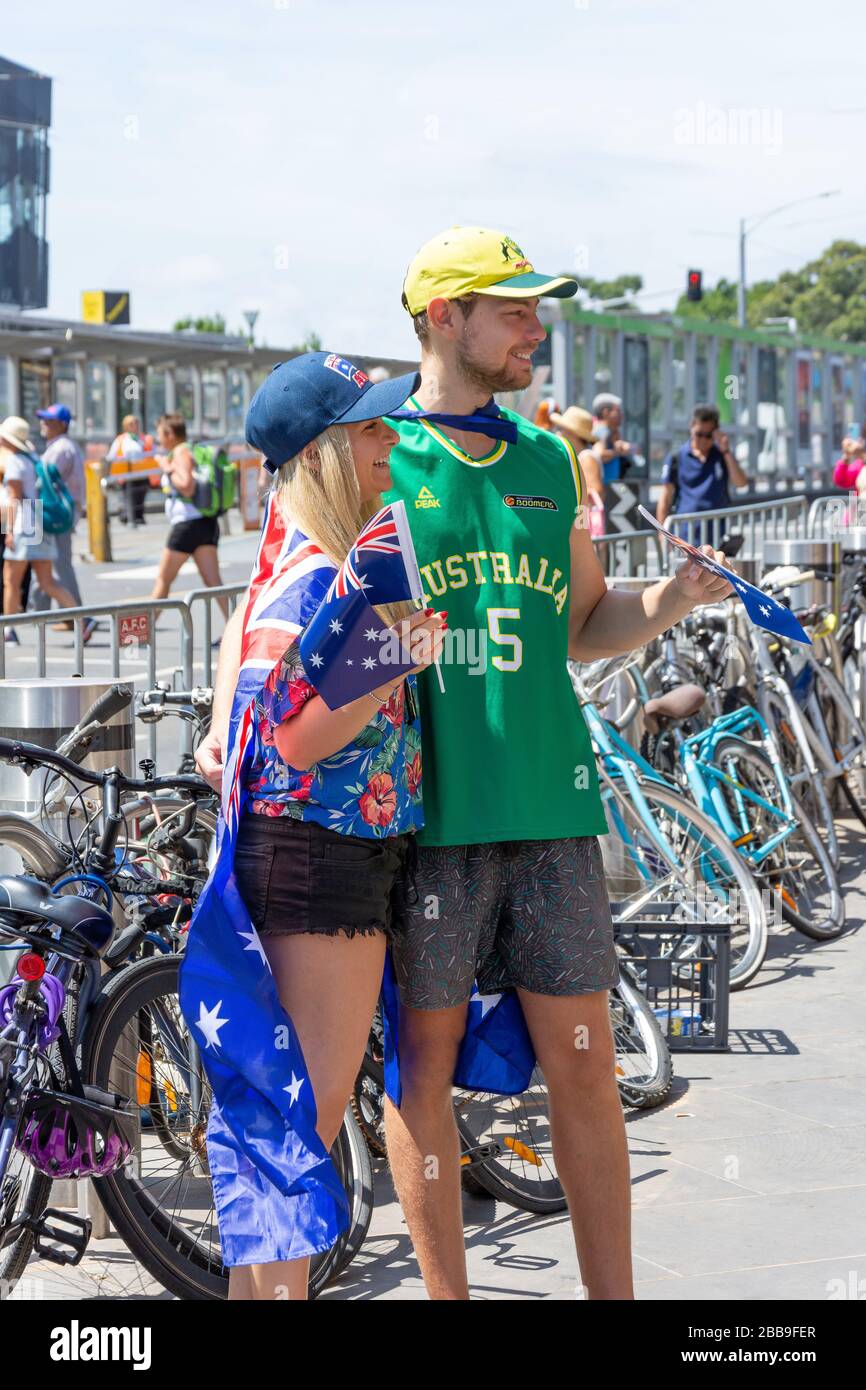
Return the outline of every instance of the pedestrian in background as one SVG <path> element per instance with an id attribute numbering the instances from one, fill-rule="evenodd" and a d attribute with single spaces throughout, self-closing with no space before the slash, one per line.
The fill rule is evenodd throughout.
<path id="1" fill-rule="evenodd" d="M 657 520 L 663 525 L 669 515 L 718 510 L 731 507 L 730 487 L 748 486 L 748 479 L 731 449 L 727 434 L 721 431 L 719 410 L 713 405 L 696 405 L 692 414 L 689 442 L 674 450 L 664 460 L 661 478 L 662 486 L 656 509 Z M 712 524 L 710 536 L 701 538 L 718 545 L 724 533 L 724 519 Z M 697 533 L 698 524 L 691 529 Z"/>
<path id="2" fill-rule="evenodd" d="M 72 417 L 69 407 L 55 402 L 47 408 L 36 412 L 40 422 L 40 434 L 47 442 L 42 457 L 45 462 L 54 464 L 74 503 L 74 515 L 71 530 L 54 536 L 55 548 L 53 567 L 60 585 L 73 596 L 74 606 L 82 606 L 82 599 L 74 567 L 72 550 L 75 527 L 84 509 L 85 489 L 82 451 L 68 433 Z M 33 611 L 47 611 L 51 605 L 51 595 L 43 588 L 34 570 L 34 582 L 31 586 L 29 606 Z M 73 625 L 70 620 L 56 624 L 57 629 L 71 629 Z"/>
<path id="3" fill-rule="evenodd" d="M 165 451 L 165 457 L 160 460 L 163 471 L 163 489 L 167 493 L 166 512 L 171 527 L 160 559 L 159 570 L 151 598 L 158 599 L 168 596 L 173 582 L 186 560 L 191 556 L 206 587 L 219 587 L 223 584 L 218 559 L 219 521 L 217 517 L 204 517 L 192 500 L 195 491 L 194 462 L 192 453 L 187 441 L 185 419 L 178 411 L 162 415 L 157 424 L 159 446 Z M 227 621 L 229 615 L 227 599 L 223 596 L 216 599 Z"/>
<path id="4" fill-rule="evenodd" d="M 835 486 L 843 488 L 848 491 L 856 490 L 860 496 L 866 491 L 866 470 L 863 465 L 866 461 L 866 442 L 860 435 L 855 425 L 842 442 L 842 454 L 835 465 L 833 475 L 833 482 Z"/>
<path id="5" fill-rule="evenodd" d="M 77 607 L 74 597 L 55 577 L 53 567 L 56 554 L 56 536 L 42 532 L 37 511 L 37 487 L 36 460 L 27 422 L 22 417 L 7 417 L 0 426 L 0 470 L 3 478 L 2 521 L 5 538 L 3 557 L 3 609 L 6 614 L 22 613 L 22 584 L 28 564 L 32 569 L 34 579 L 50 603 L 53 597 L 61 608 Z M 84 628 L 84 640 L 88 641 L 94 629 L 94 620 L 88 619 Z M 14 628 L 7 627 L 5 633 L 6 642 L 19 643 Z"/>
<path id="6" fill-rule="evenodd" d="M 136 526 L 145 524 L 144 503 L 150 485 L 147 476 L 134 477 L 131 465 L 153 454 L 152 441 L 149 450 L 141 431 L 141 422 L 136 415 L 131 414 L 122 418 L 121 431 L 113 442 L 106 456 L 108 463 L 126 463 L 128 478 L 124 486 L 124 505 L 119 517 L 121 523 Z"/>
<path id="7" fill-rule="evenodd" d="M 593 424 L 593 438 L 598 445 L 597 454 L 603 470 L 603 480 L 605 484 L 621 480 L 634 460 L 634 447 L 622 438 L 620 433 L 623 419 L 623 403 L 621 398 L 611 393 L 598 393 L 592 402 Z"/>
<path id="8" fill-rule="evenodd" d="M 577 406 L 569 406 L 564 413 L 550 412 L 550 424 L 571 443 L 576 452 L 586 486 L 588 501 L 587 516 L 584 522 L 593 538 L 604 534 L 606 526 L 603 475 L 599 444 L 594 437 L 594 421 L 590 412 Z"/>

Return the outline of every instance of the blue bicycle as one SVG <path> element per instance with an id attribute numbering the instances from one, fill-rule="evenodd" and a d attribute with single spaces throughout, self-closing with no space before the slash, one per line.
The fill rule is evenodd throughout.
<path id="1" fill-rule="evenodd" d="M 601 793 L 610 833 L 601 840 L 614 917 L 621 924 L 664 916 L 677 923 L 680 935 L 671 938 L 669 949 L 685 961 L 696 938 L 683 935 L 683 925 L 728 925 L 731 933 L 731 988 L 742 988 L 760 968 L 767 948 L 767 920 L 759 889 L 749 867 L 715 819 L 684 796 L 680 788 L 627 742 L 621 732 L 637 711 L 640 701 L 634 698 L 619 719 L 605 718 L 602 711 L 614 700 L 618 679 L 630 665 L 606 661 L 580 671 L 570 663 L 571 679 L 583 707 L 598 760 Z"/>
<path id="2" fill-rule="evenodd" d="M 812 939 L 825 940 L 838 936 L 845 926 L 845 907 L 836 871 L 827 848 L 800 801 L 793 794 L 775 737 L 763 715 L 748 703 L 715 717 L 707 727 L 694 729 L 706 698 L 698 686 L 686 685 L 643 703 L 648 729 L 641 746 L 656 768 L 670 775 L 717 824 L 748 865 L 775 916 L 777 908 L 785 920 Z"/>

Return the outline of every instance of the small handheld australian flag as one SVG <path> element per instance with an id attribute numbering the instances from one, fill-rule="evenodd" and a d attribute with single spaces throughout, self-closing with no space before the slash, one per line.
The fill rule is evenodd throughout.
<path id="1" fill-rule="evenodd" d="M 422 599 L 423 591 L 403 501 L 396 501 L 382 508 L 362 529 L 319 608 L 297 641 L 307 678 L 331 710 L 339 708 L 411 669 L 414 664 L 407 649 L 383 623 L 371 605 Z"/>
<path id="2" fill-rule="evenodd" d="M 748 616 L 753 623 L 775 634 L 792 640 L 811 645 L 811 640 L 792 611 L 774 598 L 764 593 L 735 572 L 722 565 L 664 527 L 642 505 L 637 508 L 645 519 L 672 544 L 685 553 L 699 566 L 728 580 L 736 594 L 741 600 Z"/>

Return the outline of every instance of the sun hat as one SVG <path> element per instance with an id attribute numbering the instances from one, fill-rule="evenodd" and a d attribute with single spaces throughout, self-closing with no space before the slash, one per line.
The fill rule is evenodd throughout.
<path id="1" fill-rule="evenodd" d="M 560 414 L 552 410 L 549 417 L 552 425 L 566 430 L 590 444 L 593 440 L 593 417 L 590 412 L 582 408 L 572 405 L 567 408 L 565 412 Z"/>
<path id="2" fill-rule="evenodd" d="M 0 425 L 0 441 L 17 450 L 24 452 L 32 452 L 34 447 L 29 437 L 29 426 L 27 421 L 21 417 L 9 416 Z"/>

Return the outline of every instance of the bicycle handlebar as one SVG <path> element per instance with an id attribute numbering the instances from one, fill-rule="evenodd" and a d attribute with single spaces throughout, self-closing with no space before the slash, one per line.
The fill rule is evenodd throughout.
<path id="1" fill-rule="evenodd" d="M 147 779 L 130 779 L 117 768 L 110 768 L 103 772 L 92 772 L 62 754 L 25 741 L 0 738 L 0 761 L 18 765 L 49 766 L 74 779 L 82 781 L 92 786 L 112 785 L 119 790 L 149 793 L 156 791 L 183 790 L 194 796 L 214 796 L 213 790 L 203 779 L 191 774 L 177 774 L 173 776 Z"/>

